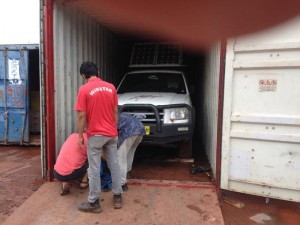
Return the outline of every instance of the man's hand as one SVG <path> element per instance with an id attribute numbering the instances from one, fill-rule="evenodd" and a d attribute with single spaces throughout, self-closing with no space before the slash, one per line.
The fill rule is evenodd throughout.
<path id="1" fill-rule="evenodd" d="M 84 144 L 84 138 L 79 136 L 78 139 L 78 147 L 81 151 Z"/>
<path id="2" fill-rule="evenodd" d="M 86 113 L 83 111 L 78 111 L 77 114 L 77 126 L 79 138 L 78 139 L 78 146 L 81 151 L 82 149 L 82 147 L 84 143 L 83 133 L 85 120 L 86 116 Z"/>

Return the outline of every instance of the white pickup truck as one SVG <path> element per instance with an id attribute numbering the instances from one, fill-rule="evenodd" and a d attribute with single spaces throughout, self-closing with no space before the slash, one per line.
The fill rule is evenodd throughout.
<path id="1" fill-rule="evenodd" d="M 181 46 L 177 44 L 155 43 L 136 43 L 133 47 L 130 65 L 131 72 L 126 73 L 117 89 L 119 104 L 119 111 L 127 113 L 134 117 L 139 118 L 144 125 L 146 132 L 142 144 L 155 145 L 174 145 L 179 147 L 179 155 L 183 158 L 188 158 L 192 157 L 192 143 L 195 120 L 195 115 L 191 100 L 187 79 L 182 69 L 186 68 L 182 63 L 182 57 Z"/>
<path id="2" fill-rule="evenodd" d="M 189 158 L 192 156 L 192 139 L 194 128 L 195 115 L 191 100 L 187 82 L 183 72 L 172 70 L 138 70 L 126 74 L 117 88 L 119 103 L 119 111 L 130 114 L 134 117 L 139 118 L 144 125 L 146 133 L 143 139 L 143 144 L 157 145 L 176 144 L 179 148 L 180 157 Z"/>

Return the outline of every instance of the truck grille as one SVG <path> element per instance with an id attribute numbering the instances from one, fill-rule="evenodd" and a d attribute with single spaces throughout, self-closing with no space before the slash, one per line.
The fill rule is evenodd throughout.
<path id="1" fill-rule="evenodd" d="M 156 122 L 155 112 L 151 109 L 145 108 L 145 109 L 138 107 L 140 108 L 129 107 L 131 108 L 126 108 L 123 110 L 121 111 L 123 112 L 141 120 L 142 123 L 145 124 L 155 124 Z M 160 109 L 159 112 L 159 117 L 161 122 L 163 122 L 164 114 L 163 110 Z"/>

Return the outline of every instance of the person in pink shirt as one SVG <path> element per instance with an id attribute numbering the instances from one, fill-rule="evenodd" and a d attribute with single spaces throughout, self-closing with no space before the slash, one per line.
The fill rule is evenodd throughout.
<path id="1" fill-rule="evenodd" d="M 67 139 L 62 146 L 56 161 L 54 168 L 53 174 L 56 179 L 62 182 L 61 195 L 65 195 L 69 193 L 71 188 L 71 182 L 76 181 L 80 183 L 80 188 L 86 188 L 88 185 L 88 180 L 87 171 L 88 167 L 87 152 L 87 145 L 86 147 L 87 139 L 87 134 L 83 132 L 84 144 L 80 150 L 78 144 L 78 139 L 79 135 L 76 133 L 72 133 Z"/>

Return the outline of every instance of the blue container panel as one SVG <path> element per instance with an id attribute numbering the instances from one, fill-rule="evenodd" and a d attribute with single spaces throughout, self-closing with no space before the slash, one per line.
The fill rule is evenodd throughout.
<path id="1" fill-rule="evenodd" d="M 0 108 L 0 141 L 4 141 L 5 139 L 5 131 L 6 133 L 5 124 L 4 109 L 1 107 Z"/>
<path id="2" fill-rule="evenodd" d="M 23 111 L 17 110 L 15 111 L 11 111 L 9 112 L 8 123 L 8 142 L 18 142 L 21 140 L 25 141 L 23 142 L 28 142 L 28 115 L 26 119 L 25 116 L 26 116 Z M 24 135 L 23 137 L 21 136 Z M 24 132 L 23 130 L 24 128 Z"/>
<path id="3" fill-rule="evenodd" d="M 23 84 L 17 85 L 12 85 L 10 84 L 6 85 L 6 97 L 7 107 L 10 109 L 14 109 L 25 110 L 26 108 L 26 97 L 25 99 L 26 93 L 26 87 L 24 83 Z"/>
<path id="4" fill-rule="evenodd" d="M 29 106 L 28 83 L 28 50 L 2 50 L 0 53 L 0 141 L 4 141 L 6 143 L 21 143 L 29 141 L 29 127 L 28 123 L 29 113 Z"/>
<path id="5" fill-rule="evenodd" d="M 4 85 L 2 81 L 2 79 L 0 79 L 0 105 L 1 109 L 3 107 L 5 107 L 5 94 L 4 93 L 5 89 Z"/>
<path id="6" fill-rule="evenodd" d="M 0 79 L 0 110 L 0 141 L 4 141 L 5 139 L 5 131 L 6 133 L 5 124 L 5 109 L 4 111 L 5 103 L 5 97 L 4 92 L 5 88 L 2 81 L 4 80 L 2 79 Z M 2 74 L 0 71 L 0 76 L 1 78 Z M 0 66 L 1 68 L 1 64 Z"/>

